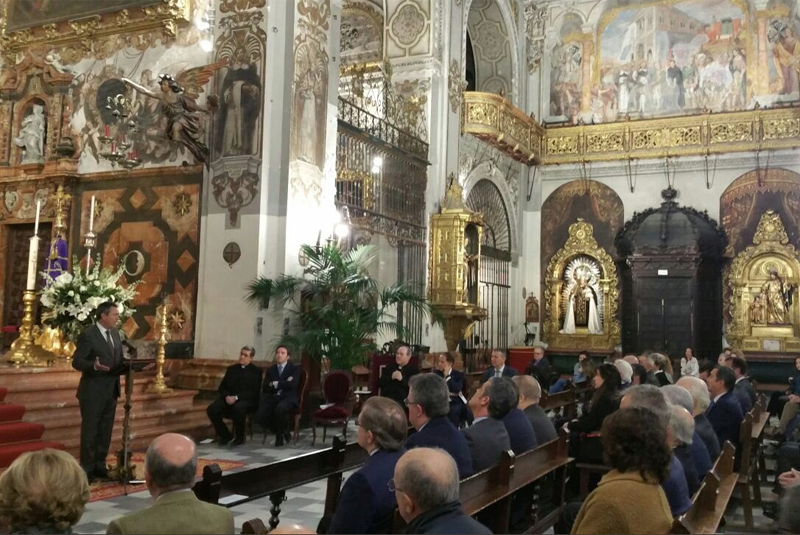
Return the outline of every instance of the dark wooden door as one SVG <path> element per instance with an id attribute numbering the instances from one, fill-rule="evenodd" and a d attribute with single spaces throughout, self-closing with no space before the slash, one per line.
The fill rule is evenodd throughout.
<path id="1" fill-rule="evenodd" d="M 33 234 L 34 224 L 7 225 L 6 271 L 5 296 L 3 311 L 3 326 L 20 326 L 23 312 L 22 294 L 26 286 L 27 280 L 28 258 L 30 243 L 30 238 Z M 50 245 L 51 229 L 51 223 L 39 224 L 39 252 L 37 272 L 45 271 L 46 255 Z M 41 278 L 37 276 L 37 291 L 41 286 Z"/>
<path id="2" fill-rule="evenodd" d="M 693 345 L 693 304 L 692 279 L 675 277 L 642 277 L 637 280 L 637 300 L 638 314 L 637 351 L 654 350 L 665 352 L 673 357 L 678 357 L 685 347 Z"/>

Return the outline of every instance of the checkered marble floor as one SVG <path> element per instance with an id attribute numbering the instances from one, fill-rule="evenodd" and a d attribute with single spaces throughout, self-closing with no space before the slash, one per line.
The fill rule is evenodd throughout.
<path id="1" fill-rule="evenodd" d="M 239 447 L 221 446 L 214 444 L 198 444 L 198 455 L 202 458 L 243 462 L 246 466 L 231 471 L 239 471 L 257 467 L 330 446 L 336 430 L 329 429 L 326 443 L 321 443 L 321 428 L 318 432 L 316 445 L 311 446 L 311 429 L 302 429 L 297 445 L 292 444 L 279 448 L 274 448 L 274 435 L 268 435 L 266 445 L 262 446 L 262 434 L 256 431 L 252 440 Z M 148 507 L 153 503 L 148 491 L 144 491 L 88 504 L 80 523 L 73 528 L 75 533 L 105 533 L 107 525 L 113 520 L 124 515 Z M 326 486 L 326 479 L 298 487 L 287 493 L 287 501 L 281 505 L 282 512 L 279 518 L 282 524 L 301 524 L 315 531 L 324 509 Z M 267 497 L 232 508 L 237 532 L 241 531 L 242 523 L 258 517 L 267 524 L 270 515 L 269 511 L 272 505 Z M 355 425 L 351 422 L 347 435 L 349 440 L 353 440 L 356 435 Z"/>

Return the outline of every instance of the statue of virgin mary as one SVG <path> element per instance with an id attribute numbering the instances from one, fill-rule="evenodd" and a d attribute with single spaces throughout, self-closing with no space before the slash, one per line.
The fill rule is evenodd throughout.
<path id="1" fill-rule="evenodd" d="M 566 308 L 563 325 L 560 334 L 574 334 L 579 327 L 586 327 L 590 334 L 602 334 L 603 328 L 598 306 L 599 302 L 597 285 L 598 275 L 593 272 L 599 268 L 590 264 L 583 258 L 583 262 L 573 261 L 565 271 L 565 277 L 568 281 L 564 293 Z"/>

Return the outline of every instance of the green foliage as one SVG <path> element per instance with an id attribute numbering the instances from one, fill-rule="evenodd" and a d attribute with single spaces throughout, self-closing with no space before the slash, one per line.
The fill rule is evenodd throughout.
<path id="1" fill-rule="evenodd" d="M 344 254 L 334 243 L 322 247 L 302 246 L 303 253 L 308 259 L 308 265 L 300 277 L 283 274 L 273 281 L 263 278 L 254 280 L 248 287 L 247 301 L 260 304 L 270 301 L 287 312 L 293 319 L 295 332 L 282 337 L 281 343 L 309 354 L 318 359 L 328 357 L 332 369 L 350 370 L 353 366 L 365 363 L 370 352 L 377 350 L 374 337 L 393 334 L 400 338 L 407 338 L 407 330 L 398 325 L 394 313 L 399 305 L 409 305 L 413 310 L 420 311 L 439 323 L 441 319 L 437 311 L 427 303 L 425 297 L 417 294 L 404 284 L 395 284 L 381 289 L 376 280 L 371 277 L 366 269 L 376 257 L 375 246 L 358 246 Z"/>

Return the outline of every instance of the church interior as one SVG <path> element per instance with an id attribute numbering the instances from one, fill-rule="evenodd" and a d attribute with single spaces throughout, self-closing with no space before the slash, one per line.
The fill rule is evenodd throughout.
<path id="1" fill-rule="evenodd" d="M 371 399 L 393 397 L 420 434 L 404 370 L 436 372 L 450 385 L 450 369 L 463 375 L 463 387 L 449 392 L 465 435 L 480 419 L 474 401 L 487 393 L 489 381 L 511 385 L 521 401 L 527 395 L 503 370 L 533 378 L 558 437 L 459 482 L 461 508 L 493 532 L 604 533 L 581 513 L 565 524 L 572 504 L 591 504 L 614 464 L 603 456 L 586 459 L 587 437 L 571 424 L 595 410 L 610 381 L 601 367 L 618 368 L 616 382 L 682 385 L 681 377 L 701 376 L 708 410 L 720 403 L 711 376 L 722 384 L 727 367 L 751 386 L 751 401 L 740 411 L 731 445 L 721 439 L 713 467 L 689 495 L 692 504 L 651 533 L 778 533 L 800 531 L 800 497 L 781 474 L 795 474 L 800 485 L 800 2 L 794 0 L 5 0 L 0 7 L 0 475 L 24 454 L 62 449 L 79 460 L 85 471 L 87 400 L 76 396 L 88 378 L 116 371 L 119 400 L 109 412 L 108 481 L 87 470 L 91 495 L 75 531 L 104 534 L 114 519 L 150 506 L 144 469 L 149 446 L 165 432 L 190 436 L 199 456 L 194 492 L 200 500 L 230 509 L 238 533 L 334 533 L 349 479 L 371 458 L 362 449 L 363 417 L 380 405 Z M 236 421 L 239 391 L 225 391 L 231 369 L 259 368 L 255 401 Z M 296 399 L 263 424 L 257 396 L 285 394 L 293 377 Z M 91 329 L 129 364 L 104 366 L 88 356 Z M 400 533 L 407 521 L 400 502 L 390 531 L 349 531 Z M 117 327 L 98 327 L 111 302 L 119 316 Z M 215 414 L 209 403 L 237 398 Z M 285 359 L 298 373 L 284 382 Z M 20 526 L 4 526 L 0 491 L 0 534 Z M 614 435 L 594 430 L 596 445 Z"/>

